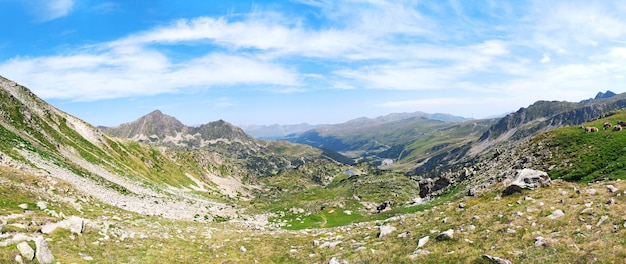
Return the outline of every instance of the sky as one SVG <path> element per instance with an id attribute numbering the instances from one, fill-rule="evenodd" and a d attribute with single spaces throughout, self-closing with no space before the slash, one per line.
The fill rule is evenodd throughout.
<path id="1" fill-rule="evenodd" d="M 334 124 L 360 117 L 375 117 L 391 113 L 410 112 L 446 113 L 471 118 L 486 118 L 514 111 L 540 100 L 578 101 L 592 97 L 601 91 L 626 92 L 626 1 L 521 1 L 492 1 L 436 0 L 428 1 L 344 0 L 227 1 L 105 0 L 0 0 L 0 75 L 27 87 L 51 104 L 94 125 L 114 126 L 131 121 L 157 109 L 191 126 L 221 119 L 237 125 L 299 124 Z"/>

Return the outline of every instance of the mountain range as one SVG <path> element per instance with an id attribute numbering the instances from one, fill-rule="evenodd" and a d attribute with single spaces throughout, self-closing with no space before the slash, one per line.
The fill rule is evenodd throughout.
<path id="1" fill-rule="evenodd" d="M 282 140 L 262 140 L 249 135 L 245 130 L 222 120 L 191 127 L 158 110 L 116 127 L 95 127 L 52 106 L 21 85 L 0 76 L 0 262 L 124 263 L 251 262 L 273 263 L 408 262 L 481 262 L 496 255 L 519 263 L 568 259 L 577 262 L 604 260 L 611 263 L 621 259 L 626 230 L 623 226 L 624 197 L 618 191 L 624 178 L 626 137 L 618 121 L 626 120 L 626 94 L 600 93 L 595 98 L 578 102 L 540 101 L 499 118 L 476 120 L 442 114 L 404 113 L 371 118 L 360 118 L 334 125 L 246 127 L 258 136 Z M 530 181 L 517 178 L 529 171 L 552 179 L 552 186 L 511 191 L 512 183 Z"/>

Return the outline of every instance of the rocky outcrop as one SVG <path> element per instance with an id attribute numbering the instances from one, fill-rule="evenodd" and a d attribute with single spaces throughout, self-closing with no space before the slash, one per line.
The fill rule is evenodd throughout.
<path id="1" fill-rule="evenodd" d="M 507 186 L 503 193 L 503 196 L 509 195 L 520 192 L 525 189 L 534 189 L 550 185 L 551 180 L 547 173 L 542 171 L 529 169 L 521 169 L 523 170 L 518 170 L 516 175 L 512 182 Z"/>
<path id="2" fill-rule="evenodd" d="M 446 177 L 441 177 L 437 179 L 426 179 L 422 180 L 419 182 L 420 190 L 420 197 L 423 198 L 434 192 L 436 192 L 448 186 L 452 183 L 451 179 L 450 179 Z"/>

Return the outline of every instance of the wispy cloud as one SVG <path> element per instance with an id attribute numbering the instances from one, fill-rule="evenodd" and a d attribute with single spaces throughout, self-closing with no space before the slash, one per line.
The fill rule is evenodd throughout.
<path id="1" fill-rule="evenodd" d="M 503 112 L 513 104 L 525 103 L 540 99 L 582 99 L 592 90 L 612 89 L 625 90 L 624 74 L 626 67 L 623 44 L 626 38 L 626 3 L 606 1 L 531 1 L 520 3 L 451 1 L 447 3 L 415 1 L 348 1 L 300 0 L 323 23 L 312 23 L 300 15 L 271 10 L 211 17 L 202 17 L 181 19 L 115 40 L 84 47 L 72 54 L 38 57 L 16 57 L 0 64 L 0 72 L 31 87 L 44 97 L 78 100 L 93 100 L 211 88 L 215 86 L 246 86 L 273 92 L 295 93 L 319 89 L 376 89 L 414 91 L 416 96 L 401 102 L 380 103 L 385 107 L 426 107 L 435 105 L 487 107 Z M 205 52 L 181 60 L 167 51 L 192 45 L 205 47 Z M 57 8 L 48 8 L 51 19 L 69 14 L 73 4 L 71 0 L 49 1 Z M 465 103 L 461 97 L 439 96 L 446 99 L 422 99 L 420 93 L 433 91 L 449 95 L 454 93 L 473 94 Z M 491 98 L 488 104 L 476 98 Z"/>
<path id="2" fill-rule="evenodd" d="M 72 10 L 74 6 L 74 0 L 33 0 L 24 2 L 29 10 L 36 18 L 35 18 L 37 22 L 45 22 L 57 19 L 68 15 Z"/>

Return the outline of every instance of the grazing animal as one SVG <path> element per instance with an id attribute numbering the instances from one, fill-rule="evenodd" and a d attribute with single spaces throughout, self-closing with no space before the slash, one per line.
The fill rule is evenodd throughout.
<path id="1" fill-rule="evenodd" d="M 603 124 L 605 130 L 613 126 L 612 125 L 610 122 L 605 122 L 604 125 Z"/>
<path id="2" fill-rule="evenodd" d="M 592 133 L 600 131 L 597 129 L 599 128 L 594 127 L 584 127 L 586 133 Z"/>
<path id="3" fill-rule="evenodd" d="M 613 131 L 621 131 L 622 130 L 622 126 L 620 125 L 616 125 L 613 127 Z"/>
<path id="4" fill-rule="evenodd" d="M 618 121 L 617 124 L 624 127 L 625 125 L 626 127 L 626 122 L 622 121 Z"/>

